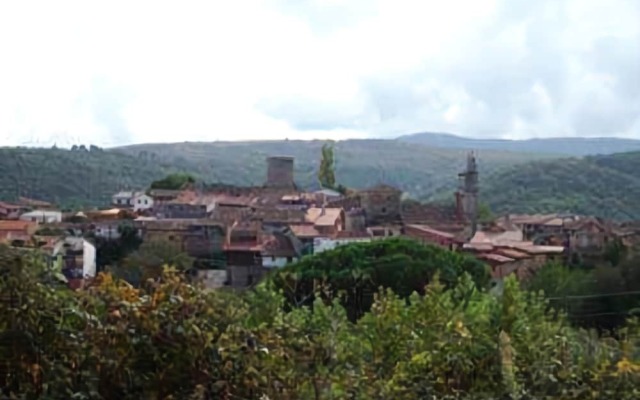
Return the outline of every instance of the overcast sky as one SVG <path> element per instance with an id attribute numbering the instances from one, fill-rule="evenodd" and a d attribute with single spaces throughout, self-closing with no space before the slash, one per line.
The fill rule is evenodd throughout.
<path id="1" fill-rule="evenodd" d="M 350 138 L 355 137 L 392 137 L 417 131 L 440 131 L 475 137 L 614 136 L 640 138 L 640 0 L 290 0 L 183 1 L 18 1 L 0 2 L 0 145 L 96 144 L 106 146 L 132 143 L 206 140 Z"/>

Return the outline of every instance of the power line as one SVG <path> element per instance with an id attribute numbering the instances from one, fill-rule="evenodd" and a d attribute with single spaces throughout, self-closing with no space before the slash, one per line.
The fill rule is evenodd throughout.
<path id="1" fill-rule="evenodd" d="M 582 295 L 576 295 L 560 297 L 552 297 L 546 299 L 552 301 L 565 300 L 571 300 L 586 299 L 593 298 L 612 297 L 632 295 L 640 295 L 640 291 L 629 291 L 625 292 L 615 292 L 598 294 Z"/>

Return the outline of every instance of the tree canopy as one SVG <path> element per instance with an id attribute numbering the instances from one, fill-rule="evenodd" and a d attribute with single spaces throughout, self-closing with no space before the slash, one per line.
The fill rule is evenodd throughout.
<path id="1" fill-rule="evenodd" d="M 334 161 L 334 148 L 333 144 L 325 143 L 322 147 L 322 155 L 320 164 L 318 172 L 318 179 L 322 187 L 332 189 L 336 188 L 335 168 Z"/>
<path id="2" fill-rule="evenodd" d="M 292 304 L 309 304 L 313 302 L 314 294 L 320 289 L 327 298 L 341 298 L 351 318 L 356 318 L 368 311 L 373 299 L 373 295 L 380 287 L 389 288 L 403 298 L 416 291 L 421 293 L 424 288 L 431 280 L 435 273 L 439 273 L 441 281 L 448 285 L 455 283 L 464 273 L 468 273 L 480 287 L 485 287 L 489 279 L 489 274 L 486 266 L 474 258 L 435 246 L 421 244 L 413 240 L 399 237 L 390 239 L 345 245 L 329 251 L 306 257 L 275 272 L 270 278 L 270 282 L 283 292 Z"/>
<path id="3" fill-rule="evenodd" d="M 192 175 L 185 173 L 173 173 L 159 180 L 153 181 L 150 186 L 151 189 L 157 189 L 178 190 L 183 189 L 186 185 L 190 184 L 195 183 L 195 179 Z"/>

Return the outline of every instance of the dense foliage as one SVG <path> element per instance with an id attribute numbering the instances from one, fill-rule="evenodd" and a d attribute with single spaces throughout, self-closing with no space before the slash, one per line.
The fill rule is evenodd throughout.
<path id="1" fill-rule="evenodd" d="M 337 187 L 336 184 L 335 170 L 334 151 L 334 145 L 326 143 L 322 147 L 322 155 L 318 171 L 318 180 L 321 187 L 333 189 Z"/>
<path id="2" fill-rule="evenodd" d="M 314 293 L 322 292 L 323 298 L 330 299 L 339 298 L 353 320 L 369 310 L 373 301 L 373 295 L 380 287 L 389 288 L 404 299 L 414 292 L 421 293 L 437 272 L 440 276 L 440 280 L 447 285 L 452 285 L 465 273 L 469 274 L 479 287 L 485 287 L 490 279 L 487 267 L 476 259 L 459 253 L 446 250 L 436 246 L 424 245 L 410 239 L 399 238 L 352 244 L 338 247 L 333 250 L 305 257 L 299 261 L 276 271 L 270 277 L 270 281 L 277 289 L 282 291 L 290 303 L 296 305 L 311 304 L 314 300 Z"/>
<path id="3" fill-rule="evenodd" d="M 565 311 L 572 322 L 577 325 L 602 329 L 612 329 L 623 324 L 630 315 L 640 315 L 640 258 L 634 257 L 620 262 L 618 266 L 601 265 L 591 269 L 580 267 L 569 267 L 557 264 L 548 265 L 538 271 L 531 281 L 525 286 L 531 291 L 542 291 L 546 294 L 554 308 Z"/>
<path id="4" fill-rule="evenodd" d="M 74 150 L 31 148 L 0 148 L 0 200 L 14 200 L 22 196 L 53 202 L 62 206 L 71 208 L 89 205 L 102 205 L 109 204 L 114 193 L 123 188 L 145 188 L 153 181 L 167 174 L 172 168 L 152 159 L 141 159 L 110 151 L 81 148 Z"/>
<path id="5" fill-rule="evenodd" d="M 317 298 L 312 306 L 285 311 L 282 296 L 263 287 L 243 294 L 204 291 L 186 283 L 170 268 L 158 279 L 137 290 L 107 275 L 101 275 L 92 287 L 74 293 L 58 286 L 40 261 L 21 258 L 2 248 L 0 252 L 0 358 L 0 389 L 13 399 L 360 399 L 637 399 L 640 393 L 639 325 L 633 320 L 612 339 L 572 328 L 564 317 L 547 311 L 547 305 L 540 296 L 521 291 L 514 280 L 507 280 L 501 298 L 485 293 L 466 275 L 448 290 L 435 278 L 422 296 L 415 294 L 404 300 L 390 291 L 377 292 L 371 310 L 356 322 L 351 322 L 337 300 L 330 303 Z"/>
<path id="6" fill-rule="evenodd" d="M 187 185 L 195 182 L 195 178 L 191 175 L 186 173 L 173 173 L 159 180 L 153 181 L 150 186 L 151 189 L 181 190 L 187 186 Z"/>
<path id="7" fill-rule="evenodd" d="M 481 186 L 482 197 L 494 211 L 499 213 L 510 212 L 571 212 L 623 220 L 631 220 L 640 219 L 640 204 L 636 201 L 640 196 L 640 178 L 636 175 L 640 164 L 640 151 L 607 156 L 589 157 L 582 159 L 564 159 L 523 164 L 496 174 Z"/>

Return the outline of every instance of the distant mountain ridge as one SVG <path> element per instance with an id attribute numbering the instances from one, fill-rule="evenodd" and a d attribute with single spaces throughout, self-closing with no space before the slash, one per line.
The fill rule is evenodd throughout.
<path id="1" fill-rule="evenodd" d="M 485 139 L 469 138 L 447 133 L 437 133 L 425 132 L 399 136 L 397 141 L 447 149 L 488 150 L 492 150 L 573 156 L 602 155 L 634 151 L 640 151 L 640 140 L 631 139 L 598 137 L 598 138 L 575 137 L 571 138 L 543 138 L 520 140 L 496 139 L 491 138 Z"/>

